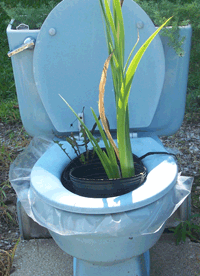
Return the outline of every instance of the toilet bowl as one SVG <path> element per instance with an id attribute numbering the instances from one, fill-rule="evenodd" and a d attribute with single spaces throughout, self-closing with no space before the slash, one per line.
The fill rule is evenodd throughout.
<path id="1" fill-rule="evenodd" d="M 74 276 L 150 275 L 149 249 L 156 243 L 164 229 L 165 222 L 180 205 L 189 193 L 189 189 L 179 187 L 178 178 L 178 168 L 174 158 L 164 153 L 145 157 L 143 160 L 148 172 L 147 178 L 143 185 L 133 191 L 121 196 L 106 198 L 88 198 L 77 195 L 64 188 L 61 182 L 61 174 L 70 160 L 56 143 L 47 148 L 35 163 L 31 164 L 30 183 L 26 183 L 26 193 L 20 182 L 12 181 L 19 198 L 23 203 L 28 214 L 38 223 L 47 228 L 59 247 L 74 257 Z M 90 130 L 94 122 L 90 110 L 91 105 L 97 111 L 98 84 L 104 62 L 107 57 L 107 52 L 98 0 L 91 1 L 87 0 L 64 0 L 54 8 L 45 21 L 41 30 L 13 30 L 10 24 L 7 30 L 9 44 L 11 52 L 16 48 L 28 37 L 35 41 L 35 50 L 24 50 L 12 56 L 12 62 L 18 96 L 20 112 L 23 124 L 29 135 L 55 139 L 55 133 L 60 136 L 67 135 L 71 132 L 79 133 L 79 126 L 72 113 L 62 101 L 58 95 L 62 95 L 84 119 Z M 159 139 L 157 135 L 169 135 L 175 132 L 180 126 L 183 120 L 187 82 L 191 33 L 191 29 L 189 25 L 181 30 L 181 35 L 186 36 L 186 42 L 184 46 L 185 56 L 180 58 L 167 45 L 166 39 L 157 36 L 148 49 L 137 70 L 130 97 L 130 129 L 132 152 L 139 157 L 149 152 L 167 152 Z M 156 29 L 147 14 L 132 0 L 125 0 L 123 7 L 125 29 L 128 33 L 126 41 L 127 56 L 136 40 L 138 29 L 140 34 L 140 46 Z M 110 124 L 111 132 L 115 135 L 116 126 L 114 106 L 114 95 L 110 96 L 113 91 L 112 80 L 110 70 L 107 79 L 105 102 L 106 114 Z M 69 144 L 61 137 L 60 141 L 72 160 L 76 156 Z M 24 194 L 28 197 L 23 202 Z M 104 146 L 100 140 L 100 146 Z"/>
<path id="2" fill-rule="evenodd" d="M 50 228 L 53 222 L 49 221 L 50 234 L 61 249 L 75 258 L 74 265 L 74 275 L 96 275 L 98 270 L 98 275 L 113 275 L 117 271 L 119 276 L 126 275 L 149 275 L 149 262 L 148 251 L 158 240 L 164 229 L 164 221 L 170 216 L 173 211 L 173 206 L 170 202 L 177 201 L 174 195 L 174 188 L 176 184 L 178 171 L 176 162 L 172 156 L 163 154 L 156 157 L 150 155 L 144 159 L 144 163 L 148 171 L 148 175 L 146 180 L 142 186 L 135 190 L 122 196 L 106 198 L 87 198 L 72 193 L 64 187 L 61 182 L 61 175 L 63 170 L 70 160 L 60 149 L 57 144 L 47 150 L 36 163 L 33 168 L 31 174 L 31 182 L 29 194 L 32 205 L 32 211 L 37 221 L 43 225 L 50 213 L 54 212 L 54 224 L 58 230 Z M 132 149 L 135 154 L 143 154 L 154 151 L 161 152 L 166 151 L 162 145 L 152 138 L 148 137 L 132 139 Z M 63 142 L 63 147 L 66 147 L 71 158 L 75 157 L 75 153 L 69 147 L 67 142 Z M 103 145 L 102 141 L 99 146 Z"/>

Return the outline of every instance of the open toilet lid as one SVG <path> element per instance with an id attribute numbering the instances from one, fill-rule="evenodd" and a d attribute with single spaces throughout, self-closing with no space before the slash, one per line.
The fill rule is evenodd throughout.
<path id="1" fill-rule="evenodd" d="M 108 54 L 100 9 L 99 0 L 64 0 L 54 8 L 45 21 L 38 35 L 34 52 L 33 68 L 36 85 L 43 104 L 51 120 L 57 131 L 62 132 L 66 132 L 77 131 L 77 124 L 72 124 L 76 119 L 71 111 L 58 95 L 61 94 L 78 114 L 84 110 L 85 122 L 89 129 L 93 127 L 94 121 L 90 108 L 91 106 L 98 115 L 98 88 L 103 66 Z M 148 127 L 153 119 L 159 100 L 163 85 L 165 72 L 165 63 L 163 47 L 158 35 L 147 50 L 139 66 L 135 75 L 129 101 L 130 123 L 130 129 L 139 129 Z M 155 30 L 153 23 L 147 15 L 136 3 L 131 0 L 125 0 L 123 6 L 123 12 L 125 27 L 126 46 L 125 59 L 126 60 L 137 39 L 137 26 L 144 26 L 139 29 L 140 41 L 136 51 Z M 106 115 L 109 121 L 111 129 L 116 129 L 116 122 L 114 93 L 111 72 L 109 70 L 106 84 L 105 97 L 105 107 Z"/>

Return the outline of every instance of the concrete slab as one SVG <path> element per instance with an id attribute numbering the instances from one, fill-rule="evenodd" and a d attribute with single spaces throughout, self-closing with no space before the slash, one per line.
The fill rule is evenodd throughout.
<path id="1" fill-rule="evenodd" d="M 151 276 L 200 276 L 200 243 L 191 242 L 189 238 L 187 238 L 185 243 L 180 243 L 177 247 L 173 234 L 163 234 L 157 244 L 150 250 L 151 266 Z"/>
<path id="2" fill-rule="evenodd" d="M 33 240 L 20 242 L 16 251 L 13 265 L 15 266 L 15 270 L 12 274 L 12 276 L 73 276 L 72 257 L 63 252 L 55 243 L 52 239 L 37 239 Z M 186 242 L 176 246 L 174 238 L 172 234 L 163 234 L 158 243 L 150 250 L 151 260 L 151 276 L 200 276 L 200 244 L 192 243 L 188 238 Z"/>

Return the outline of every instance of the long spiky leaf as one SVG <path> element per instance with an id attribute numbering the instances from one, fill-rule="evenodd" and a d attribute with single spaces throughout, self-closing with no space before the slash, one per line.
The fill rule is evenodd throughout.
<path id="1" fill-rule="evenodd" d="M 121 44 L 118 38 L 117 31 L 115 26 L 114 21 L 111 10 L 110 5 L 108 2 L 108 0 L 104 0 L 105 6 L 105 10 L 107 19 L 110 25 L 110 29 L 111 28 L 114 41 L 114 46 L 116 53 L 117 58 L 119 63 L 122 68 L 123 66 L 123 61 L 121 57 L 121 47 L 120 43 Z"/>
<path id="2" fill-rule="evenodd" d="M 172 17 L 171 17 L 161 25 L 146 41 L 140 48 L 135 55 L 132 60 L 126 72 L 125 81 L 125 90 L 127 95 L 126 96 L 126 104 L 127 104 L 131 86 L 133 78 L 139 63 L 141 59 L 148 47 L 155 37 L 166 24 L 170 21 Z"/>
<path id="3" fill-rule="evenodd" d="M 124 62 L 124 50 L 125 44 L 124 46 L 125 40 L 124 28 L 123 19 L 122 10 L 121 5 L 119 1 L 120 0 L 113 0 L 113 9 L 115 12 L 117 17 L 116 24 L 115 28 L 116 28 L 117 37 L 118 41 L 119 49 L 119 53 L 121 61 L 121 64 L 123 68 Z"/>
<path id="4" fill-rule="evenodd" d="M 123 72 L 124 73 L 125 73 L 128 65 L 131 57 L 139 41 L 139 32 L 138 30 L 138 35 L 137 40 L 130 53 L 125 66 Z"/>
<path id="5" fill-rule="evenodd" d="M 114 149 L 112 145 L 111 146 L 109 139 L 107 142 L 106 135 L 104 133 L 100 123 L 93 109 L 91 109 L 96 122 L 100 132 L 102 138 L 106 147 L 107 154 L 110 161 L 110 166 L 109 170 L 112 171 L 112 178 L 120 178 L 120 173 L 118 167 L 117 161 Z"/>

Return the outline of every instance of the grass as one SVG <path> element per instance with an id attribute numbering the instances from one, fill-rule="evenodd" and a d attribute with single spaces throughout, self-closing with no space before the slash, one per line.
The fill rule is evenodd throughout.
<path id="1" fill-rule="evenodd" d="M 5 99 L 0 102 L 0 121 L 4 122 L 5 123 L 15 123 L 20 121 L 21 120 L 20 117 L 18 105 L 16 96 L 14 96 L 13 99 Z"/>
<path id="2" fill-rule="evenodd" d="M 180 221 L 179 225 L 175 228 L 168 229 L 171 230 L 173 232 L 176 238 L 176 244 L 178 245 L 181 241 L 185 242 L 186 241 L 186 237 L 188 237 L 193 241 L 200 242 L 199 237 L 200 230 L 200 226 L 196 224 L 193 223 L 193 219 L 198 218 L 200 217 L 200 214 L 197 214 L 193 216 L 188 220 L 184 221 Z"/>

